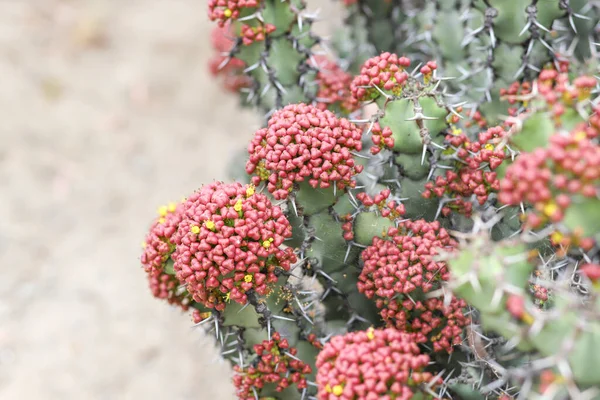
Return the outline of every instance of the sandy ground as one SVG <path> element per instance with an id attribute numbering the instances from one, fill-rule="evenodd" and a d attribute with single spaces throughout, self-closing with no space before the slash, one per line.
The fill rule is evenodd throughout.
<path id="1" fill-rule="evenodd" d="M 225 178 L 224 167 L 235 143 L 247 140 L 260 123 L 254 112 L 236 110 L 236 99 L 224 93 L 206 71 L 206 63 L 211 51 L 208 39 L 211 25 L 206 18 L 206 0 L 114 0 L 110 1 L 0 0 L 0 268 L 0 399 L 233 399 L 229 365 L 218 362 L 212 340 L 192 328 L 189 318 L 150 296 L 138 259 L 144 234 L 159 205 L 186 195 L 204 183 Z"/>

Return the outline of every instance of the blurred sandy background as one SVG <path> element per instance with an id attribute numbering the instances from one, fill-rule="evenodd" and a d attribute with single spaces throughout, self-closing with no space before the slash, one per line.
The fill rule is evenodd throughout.
<path id="1" fill-rule="evenodd" d="M 189 318 L 150 296 L 138 259 L 144 234 L 159 205 L 186 195 L 204 183 L 225 178 L 224 167 L 235 143 L 247 140 L 260 123 L 253 112 L 236 110 L 236 98 L 222 92 L 205 68 L 211 52 L 205 0 L 0 0 L 0 269 L 0 399 L 233 399 L 228 365 L 218 362 L 212 340 L 192 328 Z"/>

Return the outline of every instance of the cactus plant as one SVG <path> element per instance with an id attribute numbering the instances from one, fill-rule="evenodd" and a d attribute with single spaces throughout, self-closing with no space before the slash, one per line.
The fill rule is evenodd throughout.
<path id="1" fill-rule="evenodd" d="M 321 40 L 311 32 L 312 17 L 302 0 L 210 0 L 209 17 L 218 23 L 212 40 L 217 52 L 210 71 L 223 77 L 224 88 L 243 95 L 244 102 L 266 113 L 265 127 L 259 129 L 231 169 L 232 181 L 207 183 L 183 201 L 162 206 L 146 238 L 141 259 L 153 295 L 191 314 L 194 323 L 214 335 L 223 357 L 233 364 L 236 393 L 239 399 L 429 399 L 600 398 L 599 358 L 600 322 L 600 106 L 595 45 L 598 34 L 599 4 L 576 1 L 415 1 L 345 0 L 349 13 L 343 33 L 333 38 L 337 56 L 320 54 Z M 458 72 L 460 79 L 445 78 Z"/>

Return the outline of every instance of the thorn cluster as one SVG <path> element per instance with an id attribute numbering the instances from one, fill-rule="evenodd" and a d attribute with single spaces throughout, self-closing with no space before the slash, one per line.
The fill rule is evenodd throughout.
<path id="1" fill-rule="evenodd" d="M 268 384 L 276 385 L 275 391 L 280 392 L 294 384 L 299 390 L 307 387 L 306 375 L 312 373 L 311 367 L 296 357 L 297 349 L 289 345 L 287 339 L 282 339 L 280 334 L 276 332 L 271 336 L 271 340 L 265 340 L 260 344 L 254 345 L 254 351 L 259 358 L 250 366 L 243 368 L 238 365 L 234 366 L 234 376 L 233 380 L 238 398 L 242 400 L 254 400 L 264 386 Z"/>
<path id="2" fill-rule="evenodd" d="M 471 216 L 473 205 L 470 201 L 470 197 L 474 195 L 481 206 L 486 203 L 490 193 L 499 191 L 499 180 L 495 171 L 505 159 L 505 149 L 498 149 L 495 145 L 507 134 L 502 127 L 493 127 L 480 133 L 477 141 L 471 142 L 467 136 L 462 130 L 458 130 L 446 136 L 446 142 L 450 147 L 444 152 L 454 156 L 456 160 L 455 164 L 456 170 L 447 170 L 444 176 L 438 176 L 434 182 L 428 182 L 422 195 L 425 198 L 449 196 L 452 202 L 442 208 L 442 214 L 447 217 L 453 209 L 467 217 Z"/>
<path id="3" fill-rule="evenodd" d="M 444 350 L 451 353 L 453 346 L 461 342 L 462 328 L 470 322 L 463 312 L 467 303 L 454 297 L 447 306 L 441 298 L 427 298 L 426 293 L 440 288 L 442 282 L 449 280 L 450 276 L 446 263 L 434 260 L 440 251 L 453 251 L 457 244 L 440 225 L 438 221 L 429 223 L 423 220 L 401 222 L 398 228 L 390 228 L 387 233 L 388 238 L 384 239 L 375 237 L 372 244 L 363 251 L 364 266 L 357 283 L 358 290 L 370 299 L 375 298 L 382 317 L 388 326 L 414 333 L 418 343 L 432 343 L 435 351 Z"/>
<path id="4" fill-rule="evenodd" d="M 418 391 L 421 384 L 437 384 L 436 378 L 424 370 L 429 364 L 429 356 L 421 353 L 413 335 L 390 328 L 379 330 L 371 328 L 369 330 L 348 333 L 343 336 L 335 336 L 327 343 L 319 354 L 316 362 L 317 370 L 318 398 L 325 400 L 350 399 L 354 400 L 389 399 L 410 399 Z"/>
<path id="5" fill-rule="evenodd" d="M 195 301 L 207 307 L 222 311 L 230 299 L 242 304 L 247 304 L 247 292 L 254 291 L 260 295 L 268 295 L 269 285 L 277 281 L 277 269 L 289 271 L 290 265 L 297 260 L 291 248 L 279 249 L 285 239 L 292 236 L 291 226 L 279 207 L 273 206 L 266 196 L 255 192 L 254 186 L 245 186 L 239 183 L 228 184 L 216 182 L 204 186 L 188 198 L 184 205 L 185 218 L 181 222 L 173 238 L 176 248 L 173 254 L 175 272 L 179 281 L 187 285 L 187 289 Z"/>
<path id="6" fill-rule="evenodd" d="M 254 174 L 251 181 L 256 185 L 267 180 L 267 189 L 277 200 L 286 199 L 296 183 L 306 180 L 314 188 L 328 188 L 335 184 L 338 189 L 355 186 L 354 176 L 362 171 L 362 165 L 356 164 L 352 152 L 362 150 L 361 130 L 344 118 L 338 118 L 328 110 L 323 111 L 313 106 L 301 103 L 289 105 L 275 112 L 268 122 L 268 126 L 257 131 L 248 148 L 250 156 L 246 166 L 247 174 Z"/>

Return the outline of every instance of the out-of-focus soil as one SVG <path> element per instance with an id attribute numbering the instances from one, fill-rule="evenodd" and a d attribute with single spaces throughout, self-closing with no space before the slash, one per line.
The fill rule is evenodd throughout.
<path id="1" fill-rule="evenodd" d="M 204 183 L 225 178 L 225 166 L 231 153 L 250 137 L 260 122 L 255 112 L 236 109 L 237 98 L 223 92 L 205 68 L 211 53 L 209 33 L 213 25 L 206 19 L 206 1 L 186 0 L 0 0 L 0 310 L 0 399 L 232 399 L 229 365 L 219 361 L 211 338 L 192 328 L 189 317 L 151 297 L 138 259 L 146 229 L 160 204 L 183 197 Z"/>

